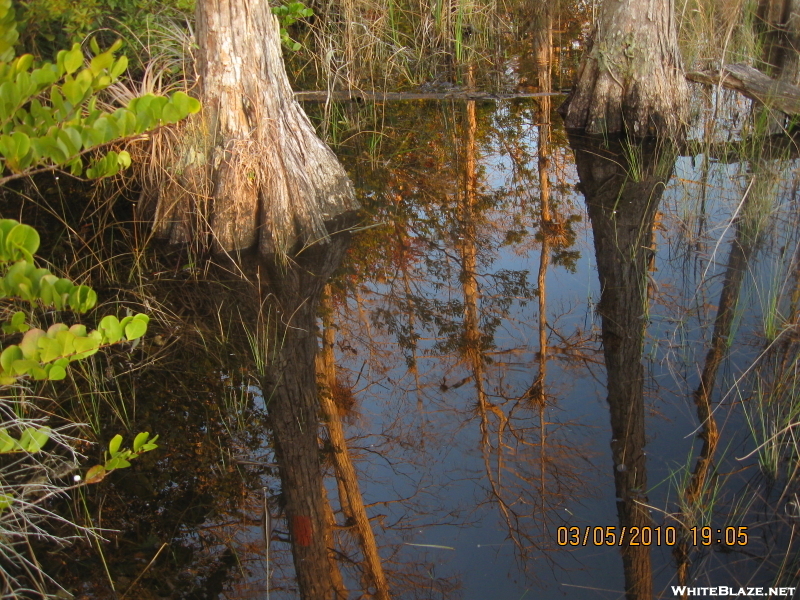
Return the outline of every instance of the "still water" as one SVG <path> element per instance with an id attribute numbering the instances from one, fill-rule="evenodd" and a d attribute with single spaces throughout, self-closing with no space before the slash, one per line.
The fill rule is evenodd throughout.
<path id="1" fill-rule="evenodd" d="M 359 155 L 351 169 L 379 228 L 358 235 L 333 294 L 338 369 L 358 400 L 351 424 L 366 503 L 383 516 L 385 542 L 400 563 L 428 565 L 430 577 L 452 577 L 463 598 L 622 598 L 627 585 L 620 551 L 602 534 L 595 546 L 596 526 L 622 532 L 613 475 L 627 466 L 613 459 L 606 378 L 629 376 L 605 371 L 598 304 L 601 298 L 592 230 L 573 155 L 556 115 L 543 114 L 548 102 L 420 105 L 387 110 L 388 131 L 377 155 Z M 739 461 L 755 447 L 748 420 L 753 424 L 753 386 L 770 385 L 749 375 L 772 349 L 764 336 L 765 310 L 785 303 L 795 276 L 780 265 L 794 260 L 795 162 L 787 160 L 758 165 L 684 152 L 665 183 L 655 216 L 646 267 L 647 303 L 637 318 L 645 320 L 643 398 L 647 488 L 638 501 L 649 508 L 652 528 L 712 525 L 712 546 L 692 548 L 687 582 L 708 585 L 767 585 L 793 572 L 790 553 L 755 560 L 763 551 L 778 552 L 765 529 L 792 526 L 783 505 L 792 498 L 776 493 L 758 473 L 756 456 Z M 701 446 L 698 436 L 702 429 L 693 397 L 712 337 L 732 244 L 742 244 L 735 234 L 744 212 L 758 222 L 742 280 L 735 293 L 728 361 L 723 361 L 711 401 L 721 440 L 702 494 L 691 503 L 685 499 Z M 674 547 L 653 533 L 650 561 L 654 596 L 673 597 L 668 587 L 679 583 Z M 749 527 L 746 547 L 716 545 L 727 526 Z M 560 527 L 580 527 L 577 547 L 561 545 L 557 536 Z M 635 183 L 635 170 L 649 168 L 624 153 L 616 159 Z M 748 202 L 748 192 L 762 196 L 756 210 Z"/>
<path id="2" fill-rule="evenodd" d="M 345 259 L 326 290 L 320 323 L 323 389 L 332 394 L 357 474 L 360 497 L 347 490 L 329 450 L 340 444 L 323 428 L 322 453 L 341 583 L 355 599 L 372 579 L 354 520 L 354 503 L 365 507 L 392 598 L 541 599 L 651 597 L 675 598 L 670 586 L 792 586 L 798 581 L 794 528 L 800 515 L 795 478 L 797 454 L 792 426 L 797 416 L 798 165 L 791 148 L 772 150 L 773 137 L 750 143 L 752 132 L 725 121 L 750 111 L 730 97 L 705 99 L 697 95 L 698 123 L 688 145 L 672 149 L 568 137 L 555 111 L 560 97 L 492 102 L 397 102 L 379 107 L 380 122 L 337 146 L 365 208 Z M 206 330 L 190 325 L 141 350 L 154 358 L 138 376 L 134 420 L 162 436 L 162 454 L 117 476 L 91 498 L 110 533 L 102 564 L 87 548 L 59 576 L 85 597 L 98 597 L 106 567 L 119 590 L 135 585 L 141 598 L 297 598 L 287 527 L 281 518 L 279 488 L 264 412 L 268 402 L 251 376 L 250 345 L 229 332 L 217 299 L 236 307 L 235 290 L 192 287 L 175 272 L 154 271 L 177 315 L 195 311 Z M 613 541 L 636 526 L 643 544 L 623 552 Z M 268 548 L 262 534 L 265 498 L 274 522 Z"/>

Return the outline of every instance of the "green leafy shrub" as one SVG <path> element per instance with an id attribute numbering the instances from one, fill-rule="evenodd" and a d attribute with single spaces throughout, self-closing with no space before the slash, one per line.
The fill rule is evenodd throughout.
<path id="1" fill-rule="evenodd" d="M 287 4 L 278 6 L 272 8 L 272 13 L 278 17 L 281 27 L 280 31 L 282 44 L 287 48 L 294 51 L 298 51 L 303 47 L 300 43 L 292 39 L 289 35 L 287 29 L 291 26 L 299 21 L 310 17 L 314 15 L 313 9 L 307 7 L 301 2 L 291 2 Z"/>
<path id="2" fill-rule="evenodd" d="M 0 357 L 0 455 L 18 454 L 22 457 L 10 465 L 24 465 L 24 479 L 12 478 L 7 462 L 0 465 L 0 528 L 5 539 L 0 546 L 0 576 L 14 588 L 15 580 L 5 565 L 37 564 L 26 556 L 30 531 L 38 531 L 37 536 L 47 538 L 38 522 L 51 514 L 41 506 L 43 499 L 63 493 L 65 487 L 58 483 L 59 472 L 65 474 L 77 467 L 77 455 L 70 445 L 74 442 L 43 424 L 43 420 L 26 417 L 35 407 L 20 410 L 6 390 L 26 379 L 59 381 L 65 377 L 69 363 L 86 358 L 105 346 L 126 341 L 134 343 L 146 333 L 149 317 L 143 314 L 129 315 L 120 320 L 114 314 L 103 317 L 95 330 L 90 332 L 81 323 L 70 326 L 58 321 L 45 330 L 30 326 L 25 310 L 12 311 L 15 304 L 28 302 L 30 312 L 52 309 L 83 313 L 95 307 L 97 296 L 93 289 L 55 276 L 46 269 L 36 267 L 33 256 L 39 246 L 39 235 L 33 228 L 10 219 L 1 219 L 0 224 L 0 305 L 10 317 L 1 323 L 4 343 L 9 336 L 23 335 L 17 344 L 5 344 Z M 122 438 L 119 434 L 112 439 L 104 463 L 88 469 L 83 485 L 100 482 L 110 471 L 130 466 L 130 461 L 155 448 L 158 435 L 151 439 L 147 431 L 135 436 L 132 449 L 120 449 Z M 45 447 L 51 440 L 73 455 L 66 460 L 56 451 L 46 451 Z M 54 464 L 66 467 L 63 471 L 54 470 Z M 26 404 L 25 392 L 16 391 Z"/>
<path id="3" fill-rule="evenodd" d="M 103 346 L 116 343 L 122 340 L 134 341 L 146 333 L 149 317 L 143 314 L 129 315 L 120 320 L 114 315 L 105 316 L 94 331 L 88 332 L 84 325 L 69 326 L 59 322 L 44 330 L 30 327 L 26 322 L 24 312 L 18 310 L 2 328 L 5 333 L 24 332 L 22 340 L 17 344 L 7 345 L 0 353 L 0 385 L 11 385 L 20 377 L 29 376 L 37 380 L 60 380 L 66 376 L 66 368 L 69 363 L 93 355 Z M 45 268 L 37 268 L 32 258 L 39 245 L 39 236 L 33 228 L 9 219 L 0 220 L 0 299 L 19 298 L 32 304 L 63 310 L 68 308 L 81 314 L 94 307 L 97 299 L 96 293 L 87 286 L 74 284 L 68 279 L 56 277 Z"/>
<path id="4" fill-rule="evenodd" d="M 159 436 L 157 435 L 151 438 L 149 432 L 141 432 L 135 437 L 132 449 L 121 449 L 122 440 L 122 436 L 118 434 L 109 442 L 109 449 L 105 456 L 105 462 L 101 465 L 96 465 L 88 470 L 85 480 L 87 484 L 97 483 L 103 479 L 108 473 L 114 470 L 131 466 L 130 462 L 144 453 L 158 448 L 156 442 Z"/>
<path id="5" fill-rule="evenodd" d="M 22 175 L 35 167 L 67 167 L 73 175 L 80 176 L 84 172 L 83 156 L 92 149 L 117 140 L 143 133 L 161 125 L 174 123 L 199 110 L 200 102 L 180 91 L 169 97 L 146 95 L 132 100 L 128 105 L 109 112 L 99 108 L 98 94 L 117 80 L 128 64 L 125 56 L 115 57 L 121 41 L 102 53 L 95 41 L 92 45 L 94 55 L 86 66 L 80 45 L 75 44 L 70 51 L 63 50 L 58 53 L 56 62 L 36 64 L 31 54 L 14 57 L 10 47 L 0 54 L 0 168 Z M 127 152 L 109 151 L 104 155 L 94 157 L 85 174 L 90 178 L 107 177 L 130 165 L 130 157 Z M 10 0 L 2 0 L 0 4 L 0 51 L 14 24 L 4 22 L 10 13 Z"/>
<path id="6" fill-rule="evenodd" d="M 153 19 L 160 15 L 177 17 L 193 15 L 196 0 L 80 0 L 24 0 L 19 3 L 17 18 L 23 25 L 22 47 L 45 58 L 54 55 L 54 50 L 70 46 L 76 42 L 80 42 L 93 32 L 107 33 L 113 35 L 113 31 L 124 32 L 127 37 L 144 37 Z"/>
<path id="7" fill-rule="evenodd" d="M 35 229 L 11 219 L 0 219 L 0 325 L 3 348 L 0 352 L 0 455 L 17 455 L 13 461 L 0 463 L 0 574 L 4 597 L 30 597 L 31 590 L 15 578 L 14 564 L 24 571 L 38 570 L 37 594 L 48 597 L 44 582 L 51 579 L 38 569 L 29 537 L 59 545 L 64 541 L 41 524 L 54 516 L 44 502 L 71 487 L 62 478 L 76 470 L 83 459 L 75 448 L 75 438 L 63 432 L 76 426 L 49 427 L 47 414 L 38 409 L 27 392 L 31 381 L 56 381 L 65 378 L 70 363 L 89 357 L 108 345 L 126 342 L 136 343 L 146 332 L 149 319 L 145 314 L 129 314 L 121 319 L 113 315 L 104 316 L 93 331 L 80 324 L 52 323 L 46 330 L 33 325 L 52 318 L 53 311 L 87 312 L 97 304 L 97 295 L 90 287 L 62 278 L 37 265 L 34 258 L 41 239 Z M 14 46 L 18 36 L 11 0 L 0 0 L 0 184 L 43 170 L 62 168 L 94 178 L 112 175 L 131 164 L 127 152 L 107 149 L 108 144 L 179 120 L 200 109 L 198 101 L 179 91 L 168 98 L 145 94 L 114 110 L 102 108 L 99 94 L 118 79 L 126 67 L 126 59 L 115 55 L 121 44 L 102 52 L 96 42 L 91 43 L 92 57 L 87 60 L 78 44 L 57 53 L 56 62 L 38 62 L 30 55 L 15 56 Z M 122 437 L 117 435 L 111 441 L 103 463 L 90 468 L 81 485 L 98 482 L 115 469 L 129 467 L 130 461 L 158 446 L 147 431 L 137 434 L 130 449 L 121 449 Z M 83 534 L 96 535 L 92 530 L 83 529 Z"/>

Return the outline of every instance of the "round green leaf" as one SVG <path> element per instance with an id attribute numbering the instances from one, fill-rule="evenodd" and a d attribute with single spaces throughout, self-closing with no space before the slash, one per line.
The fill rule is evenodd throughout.
<path id="1" fill-rule="evenodd" d="M 22 357 L 29 358 L 36 358 L 40 349 L 39 340 L 47 337 L 45 332 L 42 329 L 34 328 L 27 331 L 24 335 L 19 345 L 19 350 L 21 351 Z"/>
<path id="2" fill-rule="evenodd" d="M 13 345 L 4 349 L 0 355 L 0 365 L 4 371 L 11 373 L 13 364 L 14 362 L 23 358 L 23 353 L 19 346 Z"/>
<path id="3" fill-rule="evenodd" d="M 112 315 L 108 315 L 101 320 L 99 324 L 98 329 L 103 335 L 105 343 L 113 344 L 119 341 L 122 337 L 123 333 L 121 325 L 116 317 Z"/>
<path id="4" fill-rule="evenodd" d="M 120 434 L 116 434 L 109 443 L 109 451 L 113 458 L 118 452 L 120 447 L 123 440 L 122 436 Z"/>
<path id="5" fill-rule="evenodd" d="M 126 339 L 129 341 L 142 337 L 146 333 L 147 329 L 147 323 L 142 320 L 138 319 L 132 319 L 125 327 L 125 331 Z"/>
<path id="6" fill-rule="evenodd" d="M 66 376 L 66 370 L 61 366 L 53 364 L 54 365 L 48 365 L 47 371 L 49 380 L 54 381 L 63 380 Z"/>
<path id="7" fill-rule="evenodd" d="M 40 243 L 40 237 L 37 231 L 32 227 L 22 224 L 18 224 L 7 233 L 5 241 L 6 248 L 9 255 L 15 258 L 25 258 L 30 260 L 33 254 L 38 250 Z M 16 249 L 18 256 L 13 256 Z"/>
<path id="8" fill-rule="evenodd" d="M 64 58 L 64 68 L 68 74 L 74 73 L 83 63 L 84 57 L 79 44 L 75 43 L 71 50 L 65 53 Z"/>
<path id="9" fill-rule="evenodd" d="M 69 305 L 74 311 L 82 313 L 87 311 L 94 307 L 97 301 L 97 296 L 95 292 L 87 286 L 82 285 L 77 287 L 69 294 Z"/>

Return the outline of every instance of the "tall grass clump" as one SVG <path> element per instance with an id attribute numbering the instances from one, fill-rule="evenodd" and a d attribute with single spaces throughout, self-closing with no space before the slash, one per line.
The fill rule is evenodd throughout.
<path id="1" fill-rule="evenodd" d="M 679 42 L 685 68 L 689 70 L 699 70 L 718 67 L 726 63 L 751 62 L 762 54 L 762 43 L 758 32 L 756 15 L 758 4 L 755 0 L 678 0 L 676 7 L 679 30 Z"/>
<path id="2" fill-rule="evenodd" d="M 188 15 L 184 18 L 157 16 L 135 30 L 129 27 L 124 27 L 121 32 L 127 42 L 127 52 L 132 56 L 131 78 L 117 81 L 106 91 L 116 103 L 126 103 L 138 96 L 149 94 L 165 95 L 178 91 L 190 92 L 197 81 L 194 52 L 196 43 L 193 27 L 193 18 Z"/>
<path id="3" fill-rule="evenodd" d="M 42 571 L 30 547 L 33 540 L 54 549 L 63 547 L 82 537 L 97 535 L 92 529 L 71 526 L 70 520 L 51 511 L 52 500 L 66 496 L 70 488 L 69 482 L 85 457 L 75 450 L 79 428 L 75 423 L 49 429 L 49 447 L 34 453 L 22 452 L 3 456 L 0 460 L 0 533 L 3 541 L 0 546 L 0 592 L 3 598 L 44 597 L 57 583 Z M 40 430 L 52 423 L 46 411 L 38 409 L 43 399 L 34 395 L 28 385 L 20 385 L 0 387 L 0 429 L 5 432 L 16 432 L 31 429 Z M 54 533 L 53 523 L 70 526 L 71 532 L 66 534 Z"/>
<path id="4" fill-rule="evenodd" d="M 791 481 L 796 473 L 797 463 L 798 434 L 795 430 L 795 426 L 800 423 L 800 392 L 796 369 L 795 368 L 772 381 L 766 380 L 765 373 L 760 372 L 752 396 L 745 405 L 745 414 L 752 438 L 756 445 L 755 451 L 760 469 L 769 482 Z"/>
<path id="5" fill-rule="evenodd" d="M 324 82 L 329 90 L 352 89 L 382 90 L 417 86 L 428 81 L 459 82 L 461 68 L 468 63 L 495 67 L 500 61 L 504 38 L 512 32 L 510 3 L 474 0 L 335 0 L 325 3 L 310 3 L 316 13 L 304 42 L 313 54 L 314 73 L 299 73 L 300 79 Z"/>
<path id="6" fill-rule="evenodd" d="M 742 403 L 755 448 L 750 454 L 758 457 L 758 464 L 769 482 L 780 482 L 787 486 L 795 480 L 800 464 L 800 366 L 800 336 L 798 332 L 798 300 L 800 296 L 797 276 L 798 258 L 797 245 L 792 250 L 774 260 L 764 286 L 766 299 L 762 300 L 763 340 L 764 348 L 748 379 L 749 397 Z"/>

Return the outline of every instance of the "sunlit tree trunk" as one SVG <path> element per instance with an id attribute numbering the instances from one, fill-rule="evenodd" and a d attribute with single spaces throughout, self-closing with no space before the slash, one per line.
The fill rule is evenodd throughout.
<path id="1" fill-rule="evenodd" d="M 330 568 L 331 577 L 335 600 L 347 600 L 348 596 L 335 551 L 334 529 L 336 525 L 335 516 L 329 498 L 326 493 L 325 502 L 325 519 L 327 526 L 328 537 L 326 542 L 328 549 L 328 561 Z"/>
<path id="2" fill-rule="evenodd" d="M 355 207 L 352 185 L 331 150 L 317 137 L 311 124 L 293 96 L 283 65 L 277 19 L 272 15 L 267 0 L 197 0 L 198 67 L 204 111 L 186 131 L 174 169 L 175 175 L 160 193 L 155 222 L 156 232 L 175 243 L 196 242 L 198 238 L 209 240 L 217 252 L 229 252 L 257 247 L 261 255 L 287 255 L 297 246 L 327 239 L 326 221 Z"/>
<path id="3" fill-rule="evenodd" d="M 542 444 L 544 444 L 544 412 L 546 395 L 544 385 L 546 374 L 548 356 L 547 349 L 547 302 L 546 281 L 551 249 L 550 234 L 552 221 L 550 206 L 550 182 L 549 175 L 551 144 L 551 125 L 550 121 L 551 99 L 546 96 L 539 99 L 538 130 L 538 169 L 541 210 L 539 228 L 541 239 L 541 248 L 537 284 L 539 311 L 539 370 L 531 391 L 532 399 L 538 403 L 540 408 L 540 419 L 542 430 Z M 540 25 L 534 35 L 534 50 L 536 61 L 539 91 L 551 92 L 551 78 L 550 74 L 552 53 L 552 17 L 549 7 L 543 6 Z"/>
<path id="4" fill-rule="evenodd" d="M 220 254 L 256 249 L 261 295 L 270 305 L 266 336 L 281 343 L 260 359 L 266 364 L 262 382 L 278 462 L 300 596 L 305 600 L 330 600 L 333 591 L 327 544 L 329 538 L 318 446 L 319 404 L 316 383 L 316 308 L 324 283 L 341 260 L 347 238 L 333 235 L 349 224 L 345 215 L 357 207 L 351 182 L 331 150 L 317 137 L 311 124 L 294 98 L 284 69 L 278 24 L 266 0 L 197 0 L 198 72 L 203 110 L 185 130 L 173 153 L 172 178 L 157 189 L 155 232 L 175 243 L 191 243 Z M 254 270 L 249 259 L 240 263 L 243 273 Z"/>
<path id="5" fill-rule="evenodd" d="M 674 0 L 604 0 L 590 45 L 580 65 L 576 84 L 561 109 L 567 129 L 584 129 L 592 135 L 626 131 L 632 136 L 641 137 L 660 134 L 673 135 L 681 130 L 687 121 L 688 91 L 677 44 L 677 28 L 674 15 Z"/>
<path id="6" fill-rule="evenodd" d="M 540 510 L 544 516 L 546 512 L 547 452 L 546 448 L 547 432 L 546 420 L 547 406 L 547 397 L 546 384 L 548 356 L 547 312 L 547 274 L 550 261 L 551 244 L 550 231 L 552 221 L 550 203 L 551 121 L 550 123 L 551 101 L 550 96 L 544 96 L 539 100 L 538 131 L 538 171 L 541 211 L 539 232 L 541 237 L 541 245 L 539 267 L 537 278 L 539 356 L 538 371 L 531 390 L 532 401 L 538 404 L 540 435 L 540 471 L 539 476 Z M 541 92 L 551 92 L 552 32 L 552 15 L 549 5 L 543 8 L 543 21 L 534 39 L 534 48 L 537 58 L 538 87 Z"/>

